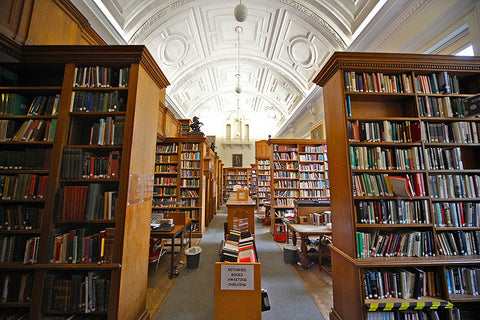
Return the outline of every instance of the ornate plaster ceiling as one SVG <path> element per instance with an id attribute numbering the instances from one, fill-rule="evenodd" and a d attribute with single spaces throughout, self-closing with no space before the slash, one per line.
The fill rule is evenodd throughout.
<path id="1" fill-rule="evenodd" d="M 167 103 L 181 118 L 191 118 L 195 115 L 204 120 L 215 117 L 217 125 L 230 119 L 236 114 L 237 100 L 241 115 L 244 119 L 265 119 L 263 131 L 274 133 L 302 103 L 316 85 L 311 82 L 333 51 L 346 49 L 352 41 L 352 36 L 380 0 L 242 0 L 248 9 L 248 16 L 245 22 L 236 22 L 233 13 L 239 0 L 83 0 L 98 15 L 103 14 L 111 20 L 127 44 L 146 44 L 171 84 L 167 89 Z M 240 96 L 234 92 L 237 82 L 237 52 L 239 56 L 240 82 L 242 89 Z M 241 26 L 243 30 L 240 34 L 240 46 L 238 51 L 236 26 Z"/>

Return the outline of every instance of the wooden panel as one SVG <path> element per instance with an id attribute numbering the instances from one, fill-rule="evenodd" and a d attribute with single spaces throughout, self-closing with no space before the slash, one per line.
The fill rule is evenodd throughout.
<path id="1" fill-rule="evenodd" d="M 261 319 L 261 267 L 260 263 L 225 263 L 215 262 L 215 319 L 243 320 L 248 319 Z M 222 265 L 240 266 L 243 265 L 254 265 L 254 290 L 221 290 L 221 271 Z"/>
<path id="2" fill-rule="evenodd" d="M 269 159 L 270 155 L 270 145 L 268 145 L 266 140 L 262 140 L 260 141 L 256 141 L 255 144 L 255 155 L 257 159 Z"/>
<path id="3" fill-rule="evenodd" d="M 30 44 L 44 44 L 48 45 L 57 44 L 80 44 L 81 33 L 77 23 L 70 19 L 60 7 L 50 0 L 36 0 L 34 6 L 27 38 L 27 42 Z"/>
<path id="4" fill-rule="evenodd" d="M 18 31 L 20 25 L 20 21 L 22 14 L 22 8 L 24 3 L 29 1 L 17 0 L 10 1 L 0 1 L 0 32 L 6 35 L 10 38 L 14 39 Z"/>
<path id="5" fill-rule="evenodd" d="M 350 173 L 343 168 L 350 166 L 349 159 L 349 149 L 347 143 L 348 141 L 345 117 L 346 113 L 344 102 L 339 94 L 324 95 L 325 103 L 325 111 L 328 155 L 329 161 L 329 177 L 332 182 L 330 185 L 330 194 L 332 213 L 332 234 L 333 240 L 336 246 L 352 257 L 354 256 L 354 234 L 350 231 L 354 228 L 351 185 L 351 180 Z M 324 88 L 324 92 L 336 92 L 342 88 L 343 82 L 341 78 L 341 72 L 337 72 Z M 334 123 L 334 126 L 328 125 Z"/>
<path id="6" fill-rule="evenodd" d="M 138 70 L 138 83 L 135 91 L 135 83 L 130 83 L 131 91 L 135 93 L 135 98 L 136 103 L 134 112 L 133 137 L 130 145 L 126 144 L 124 148 L 126 153 L 130 148 L 130 163 L 121 162 L 129 168 L 130 180 L 138 178 L 138 184 L 131 182 L 129 184 L 127 209 L 125 214 L 122 263 L 122 275 L 119 294 L 120 298 L 118 313 L 124 319 L 136 319 L 145 311 L 146 301 L 148 266 L 148 250 L 150 223 L 150 218 L 152 203 L 152 190 L 149 185 L 150 180 L 153 188 L 153 180 L 154 168 L 158 106 L 160 95 L 158 87 L 141 66 Z M 135 75 L 135 67 L 139 65 L 132 65 L 131 73 Z M 131 187 L 135 185 L 140 185 L 137 189 Z M 135 297 L 128 293 L 134 291 Z M 132 195 L 137 192 L 142 194 Z M 129 95 L 129 104 L 131 96 Z"/>
<path id="7" fill-rule="evenodd" d="M 179 137 L 179 124 L 180 126 L 178 119 L 176 119 L 174 114 L 167 108 L 166 110 L 165 121 L 165 136 L 168 137 Z"/>

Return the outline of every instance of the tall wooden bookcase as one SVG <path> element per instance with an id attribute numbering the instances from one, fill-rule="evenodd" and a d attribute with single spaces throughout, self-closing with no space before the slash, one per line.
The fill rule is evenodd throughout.
<path id="1" fill-rule="evenodd" d="M 439 319 L 457 319 L 454 314 L 461 313 L 461 319 L 476 319 L 480 305 L 480 299 L 477 295 L 453 293 L 451 289 L 458 277 L 448 278 L 459 269 L 467 270 L 480 268 L 480 255 L 470 250 L 471 245 L 478 251 L 480 225 L 478 219 L 469 219 L 463 224 L 442 220 L 455 210 L 461 217 L 461 208 L 478 215 L 479 198 L 477 179 L 480 172 L 478 131 L 479 117 L 466 117 L 463 99 L 480 92 L 480 58 L 427 55 L 336 52 L 314 80 L 323 87 L 330 177 L 333 236 L 332 256 L 334 304 L 330 319 L 369 319 L 369 310 L 383 311 L 391 306 L 395 309 L 438 308 Z M 432 275 L 437 281 L 427 281 L 437 287 L 436 293 L 422 292 L 417 299 L 401 299 L 395 298 L 369 299 L 366 292 L 371 293 L 368 277 L 380 269 L 393 274 L 400 268 L 417 268 Z M 371 257 L 372 251 L 361 242 L 376 238 L 375 232 L 391 237 L 393 233 L 419 235 L 424 239 L 423 254 L 401 254 L 404 250 L 383 252 L 376 250 L 378 256 Z M 389 191 L 389 187 L 382 186 L 388 179 L 384 175 L 410 177 L 413 187 L 413 199 Z M 455 242 L 459 249 L 468 243 L 465 254 L 446 255 L 445 237 Z M 401 207 L 383 210 L 382 206 L 393 202 Z M 369 190 L 368 182 L 374 185 L 376 180 L 381 191 Z M 377 216 L 364 217 L 365 208 L 371 209 Z M 387 155 L 396 154 L 391 162 Z M 374 244 L 370 249 L 383 248 Z M 453 190 L 447 187 L 454 186 L 459 189 Z M 452 303 L 457 309 L 450 309 Z"/>
<path id="2" fill-rule="evenodd" d="M 233 186 L 238 185 L 247 188 L 249 187 L 249 180 L 250 168 L 245 168 L 229 167 L 224 169 L 224 177 L 225 189 L 227 194 L 233 190 Z"/>
<path id="3" fill-rule="evenodd" d="M 193 226 L 194 236 L 202 236 L 205 226 L 208 222 L 205 215 L 206 209 L 207 178 L 213 168 L 209 166 L 211 155 L 205 161 L 206 151 L 206 147 L 205 138 L 193 138 L 186 137 L 182 138 L 166 138 L 162 141 L 157 143 L 156 166 L 152 213 L 178 212 L 186 215 L 186 217 L 194 220 Z M 206 162 L 209 168 L 204 168 Z M 211 185 L 209 188 L 214 189 Z"/>
<path id="4" fill-rule="evenodd" d="M 0 142 L 1 153 L 18 152 L 25 155 L 32 150 L 49 154 L 40 166 L 6 169 L 2 169 L 1 175 L 15 177 L 24 174 L 49 178 L 41 196 L 33 194 L 26 199 L 0 200 L 1 208 L 14 206 L 20 210 L 33 207 L 34 220 L 32 228 L 16 227 L 9 230 L 1 230 L 1 236 L 16 238 L 15 254 L 10 261 L 0 263 L 1 274 L 29 274 L 27 285 L 32 291 L 28 299 L 18 300 L 18 282 L 10 281 L 8 288 L 14 294 L 0 304 L 0 310 L 19 309 L 27 313 L 30 319 L 38 319 L 47 315 L 67 315 L 86 313 L 87 309 L 105 319 L 148 319 L 149 315 L 146 304 L 149 229 L 153 183 L 154 156 L 157 126 L 158 106 L 168 82 L 144 46 L 26 46 L 22 49 L 20 62 L 1 63 L 2 79 L 6 79 L 3 67 L 12 73 L 12 82 L 1 82 L 0 93 L 21 94 L 31 101 L 37 96 L 59 96 L 58 114 L 18 116 L 2 115 L 1 119 L 18 125 L 26 120 L 42 120 L 46 122 L 57 122 L 53 141 L 13 141 L 7 137 Z M 99 294 L 95 311 L 87 304 L 77 308 L 82 281 L 95 285 Z M 92 190 L 94 185 L 99 188 L 94 206 L 93 195 L 87 203 L 86 191 Z M 26 253 L 26 242 L 35 237 L 39 240 L 33 241 Z M 83 245 L 92 249 L 89 254 L 79 248 Z M 85 71 L 87 77 L 80 77 L 79 73 Z M 104 104 L 100 97 L 109 97 Z M 28 160 L 28 156 L 24 156 L 19 160 Z M 70 303 L 65 303 L 67 297 L 71 298 Z"/>
<path id="5" fill-rule="evenodd" d="M 299 139 L 269 139 L 271 150 L 270 156 L 271 200 L 271 231 L 274 232 L 276 218 L 294 218 L 294 211 L 295 205 L 294 200 L 299 199 L 309 200 L 322 199 L 328 199 L 330 195 L 328 177 L 328 161 L 325 144 L 325 140 Z"/>

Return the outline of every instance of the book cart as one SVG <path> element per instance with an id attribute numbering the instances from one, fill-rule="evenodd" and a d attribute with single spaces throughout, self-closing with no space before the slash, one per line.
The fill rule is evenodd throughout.
<path id="1" fill-rule="evenodd" d="M 0 313 L 18 312 L 17 317 L 25 313 L 29 319 L 39 319 L 44 316 L 96 315 L 100 319 L 149 319 L 149 313 L 146 307 L 149 229 L 153 183 L 154 154 L 157 126 L 158 106 L 168 82 L 150 54 L 144 46 L 23 46 L 17 62 L 1 63 L 0 93 L 24 97 L 33 102 L 26 115 L 2 114 L 1 119 L 10 128 L 0 140 L 1 155 L 12 155 L 8 168 L 2 167 L 0 175 L 19 182 L 26 174 L 30 181 L 28 189 L 16 184 L 2 185 L 2 198 L 0 202 L 2 213 L 14 208 L 24 214 L 23 219 L 0 230 L 1 243 L 7 242 L 8 253 L 0 263 L 4 301 L 0 302 Z M 42 112 L 41 105 L 35 106 L 36 98 L 44 96 L 47 100 Z M 14 75 L 12 82 L 3 82 L 7 71 Z M 37 125 L 22 127 L 24 122 L 33 122 Z M 41 161 L 30 164 L 31 158 L 37 158 Z M 11 136 L 21 131 L 19 140 Z"/>
<path id="2" fill-rule="evenodd" d="M 476 319 L 480 304 L 477 280 L 480 266 L 479 175 L 480 171 L 478 129 L 480 118 L 466 116 L 467 108 L 464 99 L 480 92 L 480 58 L 427 55 L 336 52 L 314 80 L 323 87 L 325 107 L 327 141 L 330 163 L 331 195 L 333 246 L 331 245 L 334 305 L 330 315 L 331 319 L 373 319 L 395 313 L 405 317 L 412 313 L 428 313 L 436 319 Z M 393 193 L 389 183 L 389 176 L 408 178 L 412 198 Z"/>

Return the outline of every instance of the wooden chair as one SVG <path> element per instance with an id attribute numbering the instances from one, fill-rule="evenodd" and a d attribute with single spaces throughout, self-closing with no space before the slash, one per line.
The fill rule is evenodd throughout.
<path id="1" fill-rule="evenodd" d="M 161 258 L 166 252 L 165 246 L 166 242 L 166 240 L 159 239 L 155 239 L 151 237 L 150 240 L 149 259 L 149 263 L 156 263 L 156 267 L 155 270 L 159 269 L 158 268 L 158 265 Z"/>

